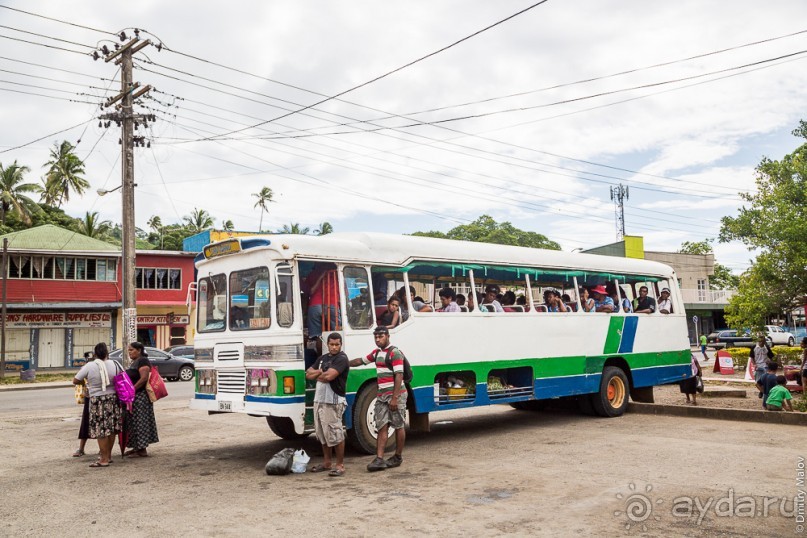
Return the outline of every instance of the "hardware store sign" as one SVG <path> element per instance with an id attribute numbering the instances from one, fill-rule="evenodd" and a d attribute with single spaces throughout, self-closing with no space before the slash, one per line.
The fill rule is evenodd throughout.
<path id="1" fill-rule="evenodd" d="M 11 313 L 6 315 L 6 328 L 107 328 L 111 327 L 112 317 L 110 313 L 89 313 L 74 312 L 70 313 Z"/>

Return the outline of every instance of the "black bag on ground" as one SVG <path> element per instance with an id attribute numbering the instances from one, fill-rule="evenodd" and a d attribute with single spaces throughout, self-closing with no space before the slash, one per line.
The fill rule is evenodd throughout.
<path id="1" fill-rule="evenodd" d="M 294 454 L 294 448 L 285 448 L 274 455 L 266 464 L 265 469 L 267 475 L 285 475 L 290 473 Z"/>

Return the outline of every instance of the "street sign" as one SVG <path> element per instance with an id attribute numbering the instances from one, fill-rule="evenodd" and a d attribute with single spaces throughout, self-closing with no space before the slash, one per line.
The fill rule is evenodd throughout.
<path id="1" fill-rule="evenodd" d="M 693 315 L 692 318 L 692 320 L 693 324 L 697 324 L 699 319 L 697 315 Z"/>
<path id="2" fill-rule="evenodd" d="M 713 372 L 715 373 L 719 373 L 723 375 L 732 375 L 734 372 L 734 366 L 733 359 L 729 353 L 724 350 L 718 350 L 716 356 L 717 354 L 717 359 L 715 362 Z"/>

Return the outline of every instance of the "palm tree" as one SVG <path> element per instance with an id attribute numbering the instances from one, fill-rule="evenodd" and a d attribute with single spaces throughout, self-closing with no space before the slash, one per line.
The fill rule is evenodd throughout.
<path id="1" fill-rule="evenodd" d="M 333 226 L 328 222 L 324 220 L 314 232 L 314 234 L 319 236 L 328 234 L 333 232 Z"/>
<path id="2" fill-rule="evenodd" d="M 268 212 L 267 204 L 273 202 L 273 192 L 271 188 L 264 186 L 259 192 L 251 195 L 259 199 L 253 207 L 261 207 L 261 214 L 259 228 L 259 232 L 262 231 L 262 220 L 264 212 Z"/>
<path id="3" fill-rule="evenodd" d="M 222 230 L 230 232 L 234 231 L 234 225 L 232 221 L 233 220 L 226 220 L 222 225 Z"/>
<path id="4" fill-rule="evenodd" d="M 71 191 L 81 195 L 90 185 L 88 181 L 81 176 L 85 171 L 84 164 L 73 151 L 75 147 L 67 141 L 63 141 L 61 144 L 55 143 L 54 148 L 50 150 L 51 160 L 44 165 L 49 167 L 43 179 L 44 187 L 42 194 L 42 200 L 45 204 L 60 206 L 65 202 L 69 201 L 69 196 Z"/>
<path id="5" fill-rule="evenodd" d="M 108 220 L 99 221 L 98 212 L 86 212 L 84 219 L 79 222 L 79 229 L 80 233 L 92 238 L 99 238 L 106 235 L 111 230 L 112 226 L 111 222 Z"/>
<path id="6" fill-rule="evenodd" d="M 183 217 L 183 220 L 189 229 L 195 233 L 200 232 L 208 228 L 211 228 L 214 224 L 214 220 L 206 210 L 194 208 L 191 215 Z"/>
<path id="7" fill-rule="evenodd" d="M 290 223 L 289 225 L 285 225 L 276 233 L 285 234 L 308 234 L 311 228 L 307 227 L 301 227 L 299 223 Z"/>
<path id="8" fill-rule="evenodd" d="M 17 165 L 16 159 L 12 165 L 5 167 L 0 162 L 0 220 L 5 227 L 7 213 L 13 209 L 22 221 L 29 226 L 31 223 L 30 213 L 38 212 L 39 208 L 34 200 L 24 194 L 40 192 L 41 187 L 32 183 L 23 183 L 25 173 L 30 171 L 30 167 Z"/>
<path id="9" fill-rule="evenodd" d="M 154 215 L 149 219 L 147 223 L 150 228 L 157 234 L 160 240 L 160 248 L 162 249 L 164 248 L 163 241 L 163 227 L 160 216 Z"/>

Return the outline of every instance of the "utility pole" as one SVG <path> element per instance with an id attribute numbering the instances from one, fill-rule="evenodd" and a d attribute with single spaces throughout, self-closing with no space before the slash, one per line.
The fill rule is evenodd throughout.
<path id="1" fill-rule="evenodd" d="M 0 310 L 0 331 L 1 335 L 0 344 L 0 378 L 4 378 L 6 365 L 6 325 L 7 303 L 7 262 L 8 238 L 3 238 L 2 257 L 2 296 L 0 300 L 2 300 L 2 306 Z"/>
<path id="2" fill-rule="evenodd" d="M 618 241 L 623 239 L 625 235 L 624 202 L 624 200 L 629 199 L 629 188 L 620 184 L 617 186 L 612 186 L 610 189 L 611 200 L 615 202 L 615 214 L 617 237 Z"/>
<path id="3" fill-rule="evenodd" d="M 122 197 L 122 257 L 123 349 L 137 340 L 137 321 L 135 279 L 136 256 L 135 249 L 134 146 L 142 147 L 146 145 L 144 136 L 135 136 L 134 131 L 141 126 L 147 127 L 149 121 L 157 120 L 153 114 L 135 114 L 133 108 L 135 100 L 148 92 L 152 86 L 140 87 L 140 83 L 132 82 L 133 55 L 152 43 L 148 39 L 141 41 L 138 36 L 139 31 L 135 30 L 136 36 L 121 46 L 115 45 L 116 50 L 111 51 L 104 45 L 101 49 L 107 63 L 113 60 L 120 65 L 121 77 L 121 90 L 119 94 L 109 99 L 103 106 L 108 107 L 115 105 L 115 112 L 100 115 L 100 120 L 107 120 L 107 127 L 112 120 L 121 127 Z M 126 38 L 125 33 L 121 32 L 120 37 L 123 42 Z M 98 54 L 94 52 L 93 57 L 98 60 Z"/>

